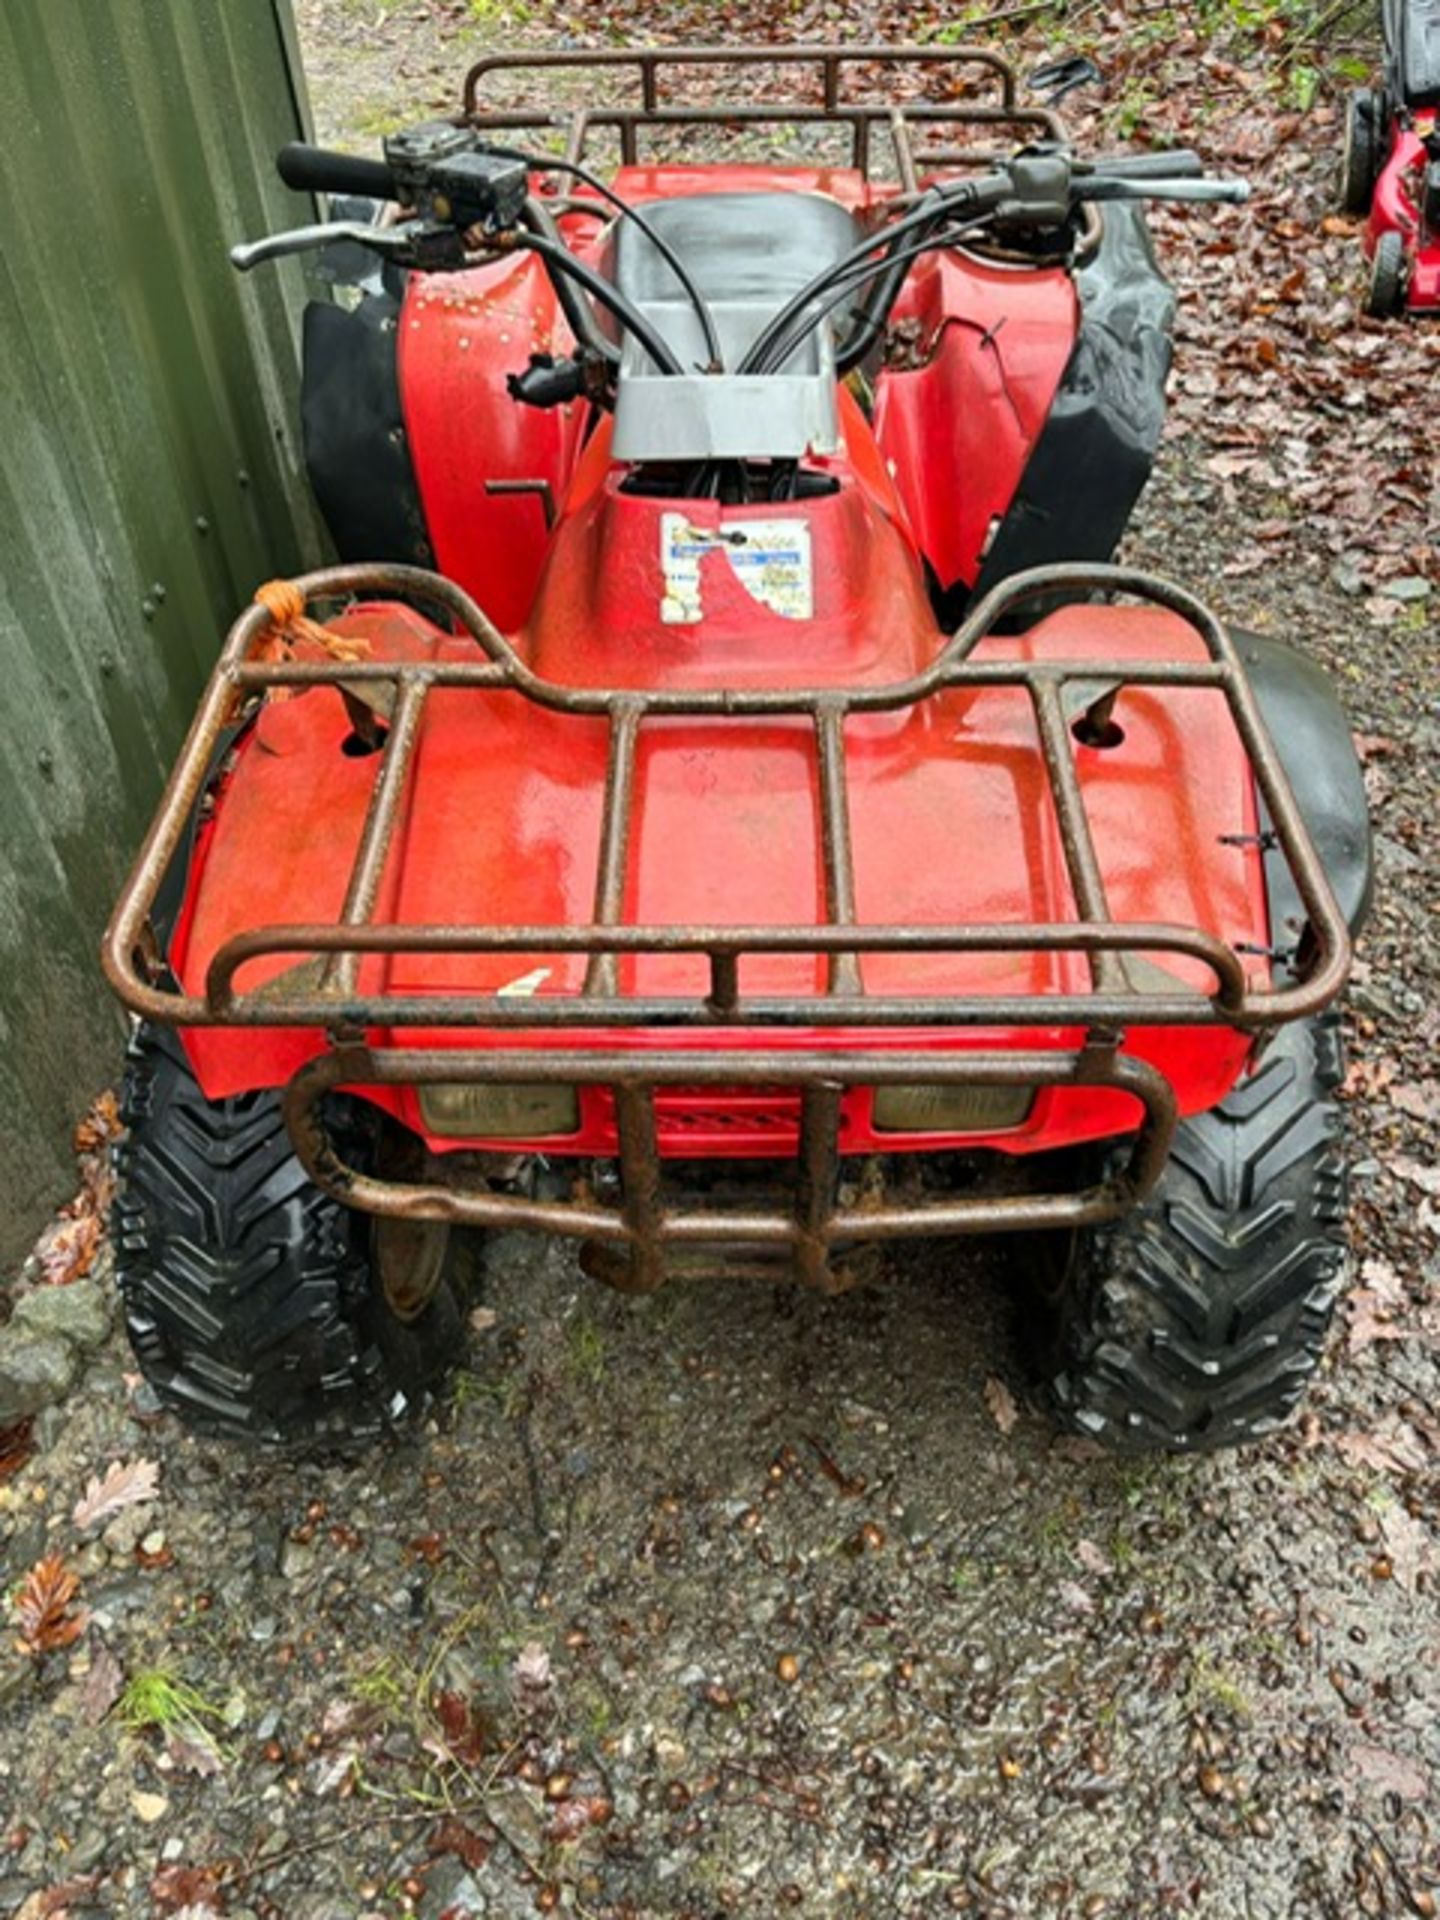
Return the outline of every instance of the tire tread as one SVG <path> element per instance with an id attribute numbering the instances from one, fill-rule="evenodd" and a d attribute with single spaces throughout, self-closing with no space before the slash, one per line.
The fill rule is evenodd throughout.
<path id="1" fill-rule="evenodd" d="M 446 1280 L 421 1322 L 387 1342 L 379 1339 L 369 1271 L 368 1222 L 315 1188 L 294 1156 L 276 1095 L 258 1091 L 215 1102 L 205 1100 L 175 1035 L 142 1025 L 131 1043 L 120 1101 L 127 1132 L 117 1150 L 116 1265 L 129 1337 L 142 1370 L 161 1403 L 195 1429 L 224 1437 L 340 1444 L 367 1439 L 417 1411 L 457 1346 L 458 1314 Z"/>
<path id="2" fill-rule="evenodd" d="M 1258 1069 L 1213 1111 L 1181 1123 L 1159 1188 L 1125 1218 L 1082 1238 L 1059 1308 L 1049 1355 L 1047 1394 L 1060 1420 L 1120 1451 L 1199 1451 L 1243 1443 L 1272 1431 L 1292 1412 L 1320 1361 L 1343 1278 L 1346 1175 L 1340 1108 L 1333 1097 L 1344 1073 L 1339 1018 L 1332 1013 L 1282 1029 Z"/>

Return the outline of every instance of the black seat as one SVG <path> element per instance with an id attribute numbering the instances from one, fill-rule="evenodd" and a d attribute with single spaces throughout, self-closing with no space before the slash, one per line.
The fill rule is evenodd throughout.
<path id="1" fill-rule="evenodd" d="M 706 298 L 776 308 L 814 276 L 853 249 L 862 237 L 854 217 L 837 202 L 813 193 L 770 192 L 698 194 L 643 204 L 643 216 L 679 255 Z M 617 285 L 632 300 L 642 304 L 683 298 L 670 266 L 634 222 L 621 221 L 617 229 L 613 273 Z"/>

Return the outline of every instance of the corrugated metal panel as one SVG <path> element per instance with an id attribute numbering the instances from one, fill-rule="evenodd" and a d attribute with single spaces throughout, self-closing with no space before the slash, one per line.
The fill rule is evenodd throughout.
<path id="1" fill-rule="evenodd" d="M 229 618 L 260 579 L 316 559 L 320 540 L 299 462 L 295 325 L 303 283 L 293 265 L 239 280 L 225 260 L 228 243 L 295 221 L 297 202 L 274 178 L 273 153 L 308 122 L 286 0 L 6 0 L 0 12 L 0 122 L 7 134 L 0 179 L 0 777 L 0 1258 L 15 1259 L 72 1176 L 66 1137 L 77 1106 L 113 1072 L 123 1028 L 100 980 L 95 951 L 102 923 Z"/>

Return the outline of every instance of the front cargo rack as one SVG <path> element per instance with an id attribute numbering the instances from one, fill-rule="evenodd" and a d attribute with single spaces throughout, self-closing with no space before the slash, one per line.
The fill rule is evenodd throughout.
<path id="1" fill-rule="evenodd" d="M 368 1212 L 566 1233 L 610 1250 L 618 1284 L 641 1290 L 659 1284 L 667 1251 L 726 1240 L 784 1255 L 811 1286 L 839 1285 L 833 1250 L 893 1236 L 1089 1224 L 1123 1212 L 1159 1178 L 1177 1117 L 1174 1089 L 1160 1072 L 1121 1051 L 1127 1026 L 1220 1025 L 1257 1034 L 1318 1012 L 1341 990 L 1349 968 L 1350 936 L 1231 638 L 1213 612 L 1188 592 L 1136 570 L 1098 565 L 1054 565 L 1015 575 L 985 597 L 922 672 L 888 685 L 690 690 L 568 687 L 535 674 L 462 588 L 428 571 L 397 565 L 344 565 L 296 580 L 306 602 L 396 599 L 435 607 L 477 642 L 479 660 L 262 660 L 272 616 L 258 603 L 241 615 L 230 634 L 104 940 L 104 971 L 120 999 L 139 1017 L 168 1025 L 321 1029 L 331 1049 L 297 1072 L 284 1101 L 297 1154 L 320 1186 Z M 850 715 L 907 709 L 953 688 L 1021 688 L 1030 701 L 1077 918 L 1035 924 L 881 925 L 857 923 L 844 737 Z M 376 918 L 382 875 L 401 811 L 427 699 L 435 687 L 518 694 L 563 714 L 601 717 L 610 729 L 591 923 L 534 927 L 403 924 Z M 1113 919 L 1075 764 L 1064 694 L 1079 688 L 1097 725 L 1124 688 L 1213 688 L 1224 694 L 1272 833 L 1308 920 L 1288 985 L 1256 991 L 1235 948 L 1200 927 Z M 391 719 L 338 920 L 247 929 L 218 949 L 200 995 L 169 987 L 154 931 L 157 905 L 236 716 L 277 688 L 331 687 L 348 699 L 375 685 L 388 689 Z M 956 1052 L 929 1045 L 862 1055 L 865 1082 L 1112 1087 L 1132 1096 L 1144 1111 L 1127 1164 L 1089 1188 L 1050 1194 L 964 1194 L 922 1204 L 840 1201 L 840 1101 L 856 1055 L 758 1046 L 757 1030 L 812 1028 L 1076 1028 L 1078 1047 Z M 803 925 L 640 925 L 622 922 L 639 735 L 651 719 L 697 716 L 740 724 L 778 715 L 808 719 L 815 738 L 824 921 Z M 367 1175 L 341 1161 L 324 1120 L 324 1095 L 339 1088 L 443 1083 L 601 1084 L 614 1094 L 622 1200 L 547 1200 L 442 1178 L 408 1185 Z M 794 1188 L 783 1206 L 738 1212 L 670 1208 L 663 1194 L 655 1099 L 661 1088 L 704 1085 L 789 1087 L 801 1096 Z M 1184 618 L 1204 642 L 1205 659 L 975 659 L 978 642 L 1027 602 L 1127 596 Z M 1089 988 L 1055 995 L 876 995 L 865 992 L 859 961 L 864 954 L 1002 952 L 1083 954 Z M 357 984 L 364 955 L 510 952 L 584 955 L 581 990 L 520 1000 L 500 994 L 361 994 Z M 372 1046 L 368 1033 L 405 1028 L 580 1035 L 602 1029 L 732 1031 L 736 1043 L 705 1055 L 657 1044 L 631 1053 L 562 1043 L 468 1050 Z M 692 997 L 621 992 L 620 955 L 702 955 L 708 984 Z M 787 997 L 742 992 L 743 959 L 776 952 L 826 957 L 824 988 Z M 1126 955 L 1182 954 L 1210 968 L 1213 989 L 1136 990 L 1125 972 Z M 246 962 L 283 953 L 315 962 L 245 992 L 235 978 Z"/>

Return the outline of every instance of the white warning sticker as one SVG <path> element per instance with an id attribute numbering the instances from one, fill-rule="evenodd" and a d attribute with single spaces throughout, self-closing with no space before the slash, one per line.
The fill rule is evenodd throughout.
<path id="1" fill-rule="evenodd" d="M 666 624 L 695 624 L 703 618 L 702 563 L 707 553 L 723 553 L 738 581 L 758 603 L 787 620 L 813 618 L 813 567 L 810 526 L 804 519 L 728 521 L 716 530 L 695 527 L 683 513 L 666 512 L 661 515 L 661 555 L 663 582 L 661 617 Z"/>

